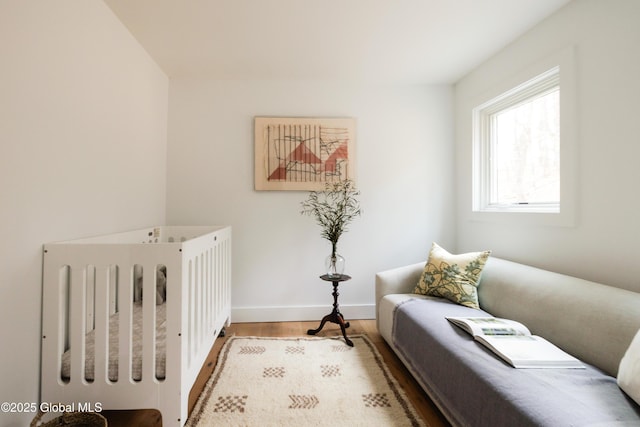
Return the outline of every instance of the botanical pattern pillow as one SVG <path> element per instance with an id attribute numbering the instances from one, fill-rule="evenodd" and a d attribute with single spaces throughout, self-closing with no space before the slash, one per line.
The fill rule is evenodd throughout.
<path id="1" fill-rule="evenodd" d="M 479 308 L 477 289 L 482 270 L 491 251 L 475 252 L 456 255 L 451 254 L 433 242 L 424 270 L 413 293 L 445 298 L 459 304 L 473 308 Z"/>

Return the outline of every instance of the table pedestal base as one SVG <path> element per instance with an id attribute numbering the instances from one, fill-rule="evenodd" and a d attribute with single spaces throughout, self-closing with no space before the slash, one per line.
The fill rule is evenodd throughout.
<path id="1" fill-rule="evenodd" d="M 317 329 L 309 329 L 307 332 L 308 335 L 315 335 L 323 329 L 324 325 L 328 322 L 334 323 L 339 325 L 346 343 L 348 345 L 352 347 L 354 346 L 353 342 L 346 336 L 346 328 L 349 328 L 350 324 L 349 322 L 345 321 L 343 316 L 340 312 L 338 306 L 338 285 L 340 281 L 348 280 L 351 277 L 343 275 L 338 278 L 332 279 L 325 276 L 321 276 L 322 280 L 332 281 L 333 285 L 333 294 L 334 300 L 333 309 L 331 313 L 323 317 L 319 326 Z"/>

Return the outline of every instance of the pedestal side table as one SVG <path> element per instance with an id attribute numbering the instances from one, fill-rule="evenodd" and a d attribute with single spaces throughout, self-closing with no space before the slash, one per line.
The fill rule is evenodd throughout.
<path id="1" fill-rule="evenodd" d="M 343 315 L 339 312 L 338 297 L 339 296 L 338 289 L 339 283 L 351 279 L 351 277 L 343 274 L 332 276 L 326 274 L 319 277 L 321 279 L 328 282 L 332 282 L 333 286 L 333 292 L 332 294 L 334 298 L 333 308 L 332 312 L 324 317 L 321 321 L 320 326 L 316 329 L 309 329 L 307 332 L 308 335 L 315 335 L 322 330 L 326 322 L 336 323 L 340 326 L 343 336 L 347 345 L 353 347 L 353 342 L 346 336 L 346 329 L 351 325 L 345 321 Z"/>

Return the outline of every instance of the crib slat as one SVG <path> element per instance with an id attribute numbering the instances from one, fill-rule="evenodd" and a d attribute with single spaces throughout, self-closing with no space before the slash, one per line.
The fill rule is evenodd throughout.
<path id="1" fill-rule="evenodd" d="M 187 351 L 186 358 L 186 366 L 188 370 L 191 366 L 192 356 L 194 353 L 193 349 L 194 323 L 193 313 L 194 301 L 195 263 L 195 259 L 188 259 L 188 275 L 187 286 L 188 290 L 187 297 L 186 311 L 187 321 L 187 333 L 185 337 L 183 337 L 186 341 L 186 347 Z"/>
<path id="2" fill-rule="evenodd" d="M 109 266 L 96 267 L 95 276 L 96 281 L 95 292 L 95 340 L 94 361 L 95 371 L 94 375 L 95 381 L 109 381 L 107 373 L 108 355 L 108 327 L 109 323 L 108 310 L 109 296 L 108 292 L 109 280 Z"/>
<path id="3" fill-rule="evenodd" d="M 208 309 L 209 315 L 208 321 L 209 325 L 209 329 L 212 330 L 215 328 L 216 313 L 215 300 L 216 289 L 215 262 L 215 247 L 208 249 L 209 269 L 209 281 L 208 285 L 209 291 L 209 297 L 206 305 Z"/>
<path id="4" fill-rule="evenodd" d="M 143 344 L 142 356 L 142 381 L 152 381 L 155 377 L 155 323 L 156 311 L 155 306 L 156 284 L 156 265 L 152 264 L 144 264 L 143 269 L 143 298 L 142 302 L 143 316 L 143 327 L 142 332 L 143 336 L 142 340 Z"/>
<path id="5" fill-rule="evenodd" d="M 200 349 L 204 332 L 203 311 L 203 306 L 204 300 L 203 295 L 205 275 L 205 261 L 202 253 L 198 255 L 199 261 L 199 265 L 197 289 L 197 295 L 195 311 L 197 328 L 196 343 L 195 349 L 197 353 Z"/>
<path id="6" fill-rule="evenodd" d="M 121 264 L 118 269 L 120 276 L 118 281 L 122 286 L 118 293 L 119 320 L 119 330 L 118 382 L 132 382 L 132 362 L 131 358 L 132 348 L 132 307 L 134 280 L 135 280 L 133 271 L 135 267 L 131 264 Z"/>
<path id="7" fill-rule="evenodd" d="M 214 298 L 212 302 L 212 306 L 214 307 L 215 315 L 214 321 L 217 321 L 217 319 L 220 314 L 224 301 L 221 299 L 224 292 L 222 288 L 221 273 L 222 275 L 221 269 L 222 263 L 220 262 L 221 254 L 221 247 L 225 242 L 220 242 L 213 248 L 214 254 L 214 266 L 215 282 L 213 285 L 215 290 L 215 294 Z"/>
<path id="8" fill-rule="evenodd" d="M 85 373 L 85 343 L 86 321 L 86 267 L 75 265 L 71 267 L 71 280 L 70 284 L 71 292 L 70 325 L 70 344 L 71 348 L 70 369 L 70 382 L 80 382 L 84 381 Z"/>
<path id="9" fill-rule="evenodd" d="M 204 266 L 202 298 L 202 310 L 203 338 L 210 333 L 210 308 L 209 304 L 210 286 L 210 260 L 209 249 L 203 252 L 203 262 Z M 205 344 L 204 340 L 202 344 Z"/>

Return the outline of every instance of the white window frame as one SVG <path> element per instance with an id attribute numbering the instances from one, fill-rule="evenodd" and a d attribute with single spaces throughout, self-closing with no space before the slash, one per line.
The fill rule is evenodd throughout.
<path id="1" fill-rule="evenodd" d="M 472 111 L 473 144 L 472 187 L 472 218 L 477 219 L 504 222 L 535 223 L 539 224 L 572 226 L 574 222 L 575 212 L 575 175 L 576 171 L 575 116 L 575 77 L 573 48 L 567 48 L 559 53 L 539 62 L 511 79 L 506 79 L 503 84 L 484 96 Z M 540 94 L 547 93 L 554 87 L 560 87 L 560 203 L 515 204 L 499 205 L 490 203 L 490 162 L 489 158 L 491 142 L 489 137 L 490 117 L 494 113 L 519 104 Z"/>

